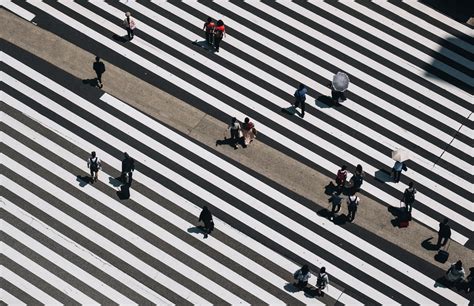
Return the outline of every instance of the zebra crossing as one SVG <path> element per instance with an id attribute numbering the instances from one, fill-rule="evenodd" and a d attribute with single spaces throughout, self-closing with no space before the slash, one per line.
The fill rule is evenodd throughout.
<path id="1" fill-rule="evenodd" d="M 366 237 L 322 219 L 301 198 L 258 177 L 239 164 L 173 130 L 107 93 L 86 93 L 73 84 L 78 80 L 4 40 L 2 50 L 2 208 L 4 212 L 2 251 L 2 277 L 7 281 L 1 299 L 12 303 L 229 304 L 375 303 L 380 304 L 466 304 L 470 301 L 456 292 L 432 285 L 442 271 L 390 244 L 391 252 Z M 103 48 L 129 71 L 144 69 L 168 84 L 192 95 L 198 102 L 227 116 L 251 117 L 261 133 L 279 144 L 286 153 L 332 177 L 342 163 L 363 165 L 367 178 L 362 190 L 388 205 L 395 205 L 410 179 L 416 183 L 418 193 L 413 218 L 435 230 L 444 215 L 452 221 L 452 239 L 468 247 L 472 242 L 472 85 L 472 39 L 460 39 L 441 46 L 430 35 L 462 37 L 470 32 L 459 25 L 452 25 L 433 12 L 423 10 L 445 23 L 442 28 L 427 25 L 424 30 L 390 22 L 388 11 L 426 25 L 421 16 L 390 3 L 328 2 L 315 1 L 241 2 L 87 1 L 3 2 L 2 6 L 54 33 L 61 27 L 60 35 L 87 50 L 89 44 Z M 302 261 L 318 267 L 325 266 L 332 278 L 325 299 L 311 299 L 302 292 L 291 292 L 287 285 Z M 225 21 L 228 33 L 218 55 L 203 54 L 189 43 L 201 39 L 202 22 L 208 15 Z M 331 94 L 326 84 L 340 68 L 351 76 L 350 94 L 341 108 L 324 107 L 318 96 Z M 115 195 L 122 151 L 127 151 L 138 162 L 131 199 L 123 203 Z M 405 146 L 412 151 L 408 169 L 399 185 L 387 181 L 388 174 L 379 175 L 380 169 L 391 171 L 390 150 Z M 299 81 L 311 88 L 305 121 L 280 114 L 280 109 L 287 106 Z M 203 204 L 213 207 L 217 233 L 204 241 L 192 230 Z M 83 183 L 85 156 L 94 149 L 105 165 L 96 186 Z M 137 19 L 139 31 L 133 41 L 123 45 L 110 38 L 124 30 L 118 25 L 127 9 Z M 392 25 L 390 31 L 375 27 L 374 20 Z M 403 4 L 418 10 L 422 4 L 407 2 Z M 351 25 L 335 22 L 340 19 L 347 20 Z"/>

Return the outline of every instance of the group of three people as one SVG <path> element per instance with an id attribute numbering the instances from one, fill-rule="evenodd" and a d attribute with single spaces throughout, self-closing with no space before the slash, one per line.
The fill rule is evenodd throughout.
<path id="1" fill-rule="evenodd" d="M 247 147 L 256 137 L 257 133 L 255 126 L 248 117 L 244 118 L 244 122 L 239 122 L 236 117 L 233 117 L 227 129 L 230 131 L 230 135 L 231 145 L 235 148 L 233 149 L 238 149 L 239 142 L 243 148 Z"/>

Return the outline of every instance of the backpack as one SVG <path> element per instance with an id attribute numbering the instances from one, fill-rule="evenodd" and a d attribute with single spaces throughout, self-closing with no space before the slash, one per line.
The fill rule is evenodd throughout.
<path id="1" fill-rule="evenodd" d="M 348 207 L 350 209 L 355 209 L 357 206 L 357 201 L 358 197 L 356 195 L 354 201 L 351 200 L 351 196 L 349 196 L 348 199 L 349 200 Z"/>
<path id="2" fill-rule="evenodd" d="M 327 273 L 320 273 L 318 276 L 316 283 L 317 287 L 321 288 L 321 289 L 325 288 L 328 282 L 327 277 Z"/>
<path id="3" fill-rule="evenodd" d="M 336 183 L 341 184 L 345 182 L 347 175 L 347 174 L 346 170 L 338 170 L 337 176 L 336 179 Z"/>
<path id="4" fill-rule="evenodd" d="M 93 158 L 95 159 L 89 158 L 90 162 L 90 167 L 91 171 L 98 171 L 99 169 L 98 161 L 98 157 Z"/>
<path id="5" fill-rule="evenodd" d="M 363 181 L 363 179 L 362 175 L 353 175 L 352 179 L 354 186 L 354 187 L 358 188 L 362 185 Z"/>
<path id="6" fill-rule="evenodd" d="M 407 188 L 405 191 L 404 197 L 405 203 L 413 203 L 415 200 L 415 189 L 414 189 L 411 191 L 410 192 Z"/>
<path id="7" fill-rule="evenodd" d="M 407 171 L 408 169 L 405 163 L 402 164 L 402 169 L 403 171 Z"/>

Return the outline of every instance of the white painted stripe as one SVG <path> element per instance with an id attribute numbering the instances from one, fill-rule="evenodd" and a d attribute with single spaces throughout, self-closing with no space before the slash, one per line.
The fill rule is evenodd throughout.
<path id="1" fill-rule="evenodd" d="M 220 286 L 205 276 L 193 270 L 173 257 L 127 229 L 52 184 L 43 180 L 39 182 L 42 178 L 9 157 L 4 155 L 5 165 L 13 168 L 16 173 L 31 181 L 57 198 L 78 210 L 93 220 L 105 226 L 110 230 L 175 271 L 198 283 L 206 284 L 206 288 L 221 298 L 238 303 L 246 304 L 243 300 Z M 200 297 L 179 283 L 175 281 L 109 240 L 82 224 L 71 218 L 65 219 L 65 214 L 49 205 L 45 211 L 57 220 L 68 220 L 67 224 L 74 227 L 79 232 L 107 250 L 125 261 L 159 283 L 171 288 L 187 298 L 191 303 L 210 304 L 204 298 Z M 116 200 L 106 195 L 89 185 L 81 187 L 77 183 L 77 176 L 66 171 L 54 163 L 46 159 L 9 136 L 2 133 L 2 142 L 14 149 L 22 153 L 28 152 L 26 157 L 44 167 L 70 184 L 115 211 L 120 213 L 130 220 L 146 228 L 151 232 L 160 228 L 145 218 L 139 218 L 141 222 L 134 221 L 136 213 L 122 205 Z M 181 248 L 183 244 L 175 240 L 172 245 L 186 253 L 191 254 L 202 255 L 196 249 L 194 254 Z M 199 261 L 205 263 L 207 258 L 199 256 Z"/>
<path id="2" fill-rule="evenodd" d="M 6 257 L 20 265 L 27 270 L 41 279 L 41 280 L 55 288 L 76 301 L 82 304 L 99 305 L 99 304 L 88 296 L 83 293 L 49 271 L 30 259 L 6 244 L 2 244 L 2 254 L 6 256 Z M 6 221 L 2 230 L 6 232 L 5 227 L 8 229 Z"/>
<path id="3" fill-rule="evenodd" d="M 346 160 L 357 160 L 357 158 L 343 151 L 339 148 L 322 138 L 310 133 L 298 125 L 272 112 L 223 84 L 213 79 L 209 79 L 208 76 L 191 66 L 184 63 L 178 59 L 156 48 L 152 47 L 147 43 L 138 38 L 133 41 L 134 43 L 153 54 L 159 53 L 160 58 L 201 79 L 208 79 L 207 83 L 213 85 L 214 88 L 218 88 L 224 93 L 230 94 L 247 105 L 252 105 L 253 109 L 258 110 L 268 118 L 271 118 L 274 122 L 282 124 L 282 120 L 286 121 L 285 126 L 295 131 L 299 130 L 298 134 L 302 136 L 323 148 L 330 151 L 339 151 Z M 102 26 L 107 28 L 112 31 L 120 31 L 121 28 L 84 8 L 74 3 L 68 3 L 68 7 L 93 21 L 97 22 Z M 465 226 L 471 224 L 471 221 L 459 214 L 436 202 L 430 200 L 429 205 L 433 206 L 448 217 Z M 470 206 L 471 203 L 465 199 L 445 188 L 439 187 L 455 202 L 462 206 Z M 339 137 L 347 142 L 353 141 L 355 146 L 365 150 L 370 153 L 373 149 L 356 140 L 351 136 L 337 132 Z M 239 78 L 241 84 L 255 92 L 263 91 L 259 88 L 252 88 L 256 86 L 230 71 L 226 71 L 226 75 L 233 75 L 234 78 Z M 169 45 L 176 42 L 158 32 L 154 31 L 153 36 L 164 42 L 168 41 Z M 390 169 L 393 165 L 392 159 L 382 155 L 377 159 L 385 160 L 386 166 Z M 325 125 L 324 129 L 333 129 L 333 127 L 317 119 L 317 126 Z M 424 183 L 428 188 L 437 185 L 426 178 Z M 370 174 L 375 173 L 379 169 L 372 167 L 366 168 L 366 172 Z M 428 204 L 424 199 L 422 194 L 418 193 L 417 197 L 418 201 Z M 392 184 L 396 188 L 403 192 L 405 187 L 400 184 Z M 316 122 L 316 118 L 309 114 L 308 119 Z M 140 23 L 145 30 L 151 30 L 145 24 Z M 114 11 L 113 7 L 108 6 L 104 7 L 109 11 Z M 285 106 L 286 102 L 281 100 L 279 107 Z M 120 14 L 124 13 L 116 10 L 115 14 Z M 269 100 L 279 100 L 275 97 Z M 208 65 L 213 66 L 212 61 Z M 416 178 L 422 178 L 419 174 Z M 220 66 L 214 69 L 219 70 Z M 187 48 L 183 46 L 179 49 Z M 192 54 L 192 49 L 188 51 Z"/>
<path id="4" fill-rule="evenodd" d="M 62 305 L 61 303 L 40 289 L 36 287 L 28 281 L 24 279 L 12 271 L 7 267 L 1 265 L 2 277 L 7 280 L 11 283 L 18 288 L 22 290 L 32 297 L 44 304 L 51 305 Z M 0 249 L 4 249 L 5 245 L 3 242 L 0 242 Z"/>
<path id="5" fill-rule="evenodd" d="M 284 236 L 238 210 L 232 206 L 190 182 L 184 178 L 178 177 L 172 173 L 168 173 L 161 168 L 157 168 L 148 158 L 148 164 L 159 172 L 171 179 L 180 182 L 180 185 L 202 198 L 214 203 L 229 214 L 237 218 L 246 224 L 250 224 L 263 235 L 270 237 L 276 242 L 290 249 L 294 252 L 305 255 L 309 258 L 308 261 L 320 266 L 325 266 L 336 277 L 342 279 L 353 287 L 357 288 L 377 301 L 396 304 L 394 300 L 384 295 L 326 261 L 318 256 L 303 248 Z M 77 177 L 31 150 L 8 135 L 0 132 L 2 142 L 34 162 L 41 165 L 70 184 L 117 212 L 125 216 L 133 222 L 138 223 L 134 220 L 136 213 L 124 207 L 111 198 L 89 185 L 83 187 L 77 186 Z M 38 183 L 41 178 L 34 173 L 13 160 L 8 156 L 1 154 L 5 166 L 15 169 L 16 173 L 31 181 L 36 182 L 38 187 L 48 191 L 56 197 L 61 199 L 67 204 L 72 206 L 91 218 L 102 224 L 107 224 L 107 227 L 124 238 L 125 233 L 116 226 L 113 221 L 103 217 L 89 207 L 58 188 L 54 185 L 44 180 Z M 108 245 L 106 249 L 117 255 L 117 252 L 126 253 L 126 250 L 117 250 L 107 241 L 100 236 L 95 238 L 94 232 L 82 228 L 81 233 L 103 246 Z M 83 159 L 70 154 L 65 156 L 65 150 L 56 146 L 56 154 L 74 164 L 83 163 Z M 141 225 L 154 232 L 160 232 L 160 238 L 167 239 L 162 236 L 163 232 L 156 230 L 157 226 L 148 220 L 138 216 Z M 128 153 L 133 156 L 135 160 L 143 160 L 139 152 L 132 150 Z M 133 178 L 140 182 L 142 174 L 136 170 Z M 63 213 L 59 211 L 55 215 L 56 220 L 63 220 Z M 112 164 L 116 169 L 120 169 L 120 161 L 114 160 Z M 194 254 L 205 264 L 205 258 L 201 257 L 199 253 L 185 253 Z M 154 257 L 165 255 L 160 251 L 155 251 Z M 146 251 L 147 247 L 139 243 L 139 248 Z M 226 301 L 236 301 L 225 296 L 221 295 Z M 57 209 L 48 208 L 47 212 L 50 214 Z M 111 176 L 102 171 L 101 177 L 107 177 Z M 141 240 L 137 235 L 134 239 L 135 244 Z M 46 144 L 44 136 L 38 144 Z M 173 244 L 181 248 L 176 239 Z M 362 261 L 362 266 L 367 270 L 367 265 Z M 357 260 L 353 255 L 349 254 L 352 259 Z M 101 179 L 107 184 L 108 180 Z M 68 224 L 75 221 L 69 220 Z M 105 137 L 100 138 L 105 141 Z M 120 147 L 120 142 L 116 144 Z M 21 190 L 22 194 L 26 192 Z M 289 220 L 294 224 L 296 222 Z M 317 239 L 318 235 L 313 237 Z M 212 287 L 212 283 L 208 284 Z"/>
<path id="6" fill-rule="evenodd" d="M 442 80 L 438 77 L 400 57 L 359 36 L 354 32 L 349 31 L 330 21 L 319 16 L 292 2 L 280 1 L 280 3 L 313 20 L 317 20 L 318 23 L 335 32 L 370 50 L 401 67 L 405 68 L 407 72 L 412 73 L 422 78 L 451 93 L 455 93 L 467 101 L 469 98 L 470 94 L 456 86 Z M 329 13 L 342 19 L 361 30 L 382 39 L 396 48 L 416 57 L 432 66 L 434 59 L 411 46 L 366 23 L 327 3 L 322 1 L 314 1 L 310 0 L 310 3 L 328 12 Z"/>
<path id="7" fill-rule="evenodd" d="M 68 261 L 63 257 L 59 255 L 48 247 L 45 246 L 18 229 L 14 226 L 5 221 L 2 226 L 2 230 L 15 239 L 32 249 L 39 254 L 86 284 L 90 286 L 111 300 L 119 304 L 136 304 L 120 293 L 103 282 L 99 280 L 92 275 Z M 6 201 L 6 205 L 11 204 L 7 199 Z M 82 303 L 87 302 L 76 299 Z M 77 249 L 74 254 L 78 255 Z M 97 303 L 92 301 L 87 303 Z M 56 286 L 59 290 L 60 286 Z"/>
<path id="8" fill-rule="evenodd" d="M 244 235 L 228 225 L 214 217 L 214 221 L 217 228 L 250 248 L 283 267 L 291 274 L 299 267 L 263 245 Z M 105 152 L 99 152 L 95 146 L 87 142 L 55 123 L 26 107 L 27 108 L 20 108 L 24 113 L 33 118 L 60 136 L 76 144 L 82 148 L 89 151 L 96 150 L 98 155 L 109 164 L 116 159 Z M 155 181 L 143 175 L 139 175 L 139 181 L 146 184 L 150 189 L 154 190 L 159 194 L 180 206 L 181 208 L 189 211 L 197 217 L 200 213 L 201 209 L 175 193 Z M 329 295 L 346 304 L 360 304 L 360 302 L 341 292 L 334 287 Z M 17 128 L 25 126 L 2 112 L 0 114 L 5 118 L 4 122 Z M 158 215 L 165 216 L 164 210 L 158 205 L 146 205 L 146 208 L 152 210 Z M 116 166 L 119 171 L 121 162 L 117 161 Z M 108 182 L 101 178 L 106 176 L 101 175 L 100 180 L 107 184 Z M 137 194 L 135 191 L 131 197 L 135 199 Z M 135 201 L 138 203 L 143 204 L 140 199 Z M 307 299 L 303 295 L 298 297 Z M 31 136 L 33 140 L 37 136 Z M 22 105 L 18 100 L 18 105 Z M 174 225 L 176 220 L 172 220 Z M 137 179 L 135 174 L 134 178 Z"/>
<path id="9" fill-rule="evenodd" d="M 451 43 L 456 46 L 472 53 L 474 52 L 474 47 L 470 44 L 465 41 L 461 40 L 458 38 L 438 27 L 411 13 L 398 7 L 394 7 L 393 13 L 397 11 L 397 16 L 401 17 L 417 25 L 427 31 Z M 471 37 L 473 33 L 474 35 L 474 32 L 471 32 Z M 414 1 L 408 1 L 411 2 L 416 2 Z M 405 3 L 409 5 L 409 3 Z"/>
<path id="10" fill-rule="evenodd" d="M 364 98 L 368 101 L 390 112 L 395 114 L 423 130 L 445 142 L 450 143 L 452 136 L 423 121 L 409 113 L 387 102 L 357 86 L 356 84 L 350 83 L 350 91 Z M 316 71 L 329 80 L 331 80 L 335 72 L 331 72 L 302 57 L 288 49 L 257 33 L 226 16 L 225 19 L 232 24 L 232 27 L 244 33 L 289 59 L 296 62 L 303 63 L 308 69 Z M 426 105 L 422 104 L 403 93 L 392 88 L 385 88 L 387 85 L 367 75 L 362 75 L 358 72 L 359 77 L 379 88 L 383 89 L 385 93 L 390 94 L 400 101 L 418 109 L 424 109 L 424 113 L 435 114 L 439 112 L 430 108 L 426 109 Z M 198 2 L 192 2 L 192 8 L 198 10 L 207 15 L 214 16 L 221 14 L 205 6 Z M 288 75 L 292 75 L 289 71 L 295 71 L 292 69 L 273 60 L 271 66 L 283 72 Z M 342 68 L 343 67 L 346 72 L 352 69 L 351 67 L 346 67 L 347 64 L 336 59 L 329 55 L 327 61 Z M 306 50 L 310 49 L 320 56 L 324 54 L 319 51 L 314 50 L 313 46 L 306 46 L 309 44 L 299 39 L 300 46 L 304 45 Z M 269 58 L 258 51 L 254 54 L 248 54 L 260 60 Z M 287 32 L 286 35 L 281 34 L 282 38 L 289 37 L 294 38 L 291 42 L 292 44 L 296 38 Z M 283 31 L 269 25 L 273 33 Z M 318 86 L 311 86 L 315 82 L 311 80 L 306 85 L 311 87 L 318 88 Z M 457 148 L 466 151 L 469 145 L 465 144 L 461 147 Z M 226 41 L 231 43 L 233 37 L 226 35 Z M 471 111 L 463 109 L 462 114 L 467 116 Z M 245 46 L 233 44 L 241 50 L 245 50 Z M 257 16 L 246 16 L 253 20 L 258 20 Z M 452 102 L 447 101 L 443 106 L 452 104 Z M 163 3 L 160 7 L 164 7 L 167 3 Z M 460 123 L 452 127 L 458 128 Z M 220 56 L 226 55 L 220 51 Z M 182 2 L 186 5 L 190 2 Z M 408 80 L 401 83 L 410 82 Z M 442 96 L 438 99 L 444 99 Z M 439 100 L 434 101 L 439 103 Z M 296 80 L 303 80 L 298 78 Z"/>
<path id="11" fill-rule="evenodd" d="M 308 113 L 305 120 L 317 128 L 325 131 L 345 142 L 348 143 L 383 163 L 390 169 L 393 165 L 393 160 L 389 157 L 375 150 L 371 147 L 356 139 L 352 136 L 335 128 L 333 124 L 329 124 Z M 228 69 L 212 61 L 208 61 L 206 66 L 215 71 L 219 71 L 224 75 L 251 91 L 258 94 L 264 99 L 266 99 L 281 108 L 287 106 L 287 101 L 282 99 L 268 91 L 245 79 Z M 448 189 L 413 171 L 407 175 L 417 182 L 424 185 L 428 188 L 435 190 L 439 190 L 443 195 L 459 205 L 464 206 L 470 205 L 471 202 Z M 168 44 L 177 44 L 174 40 L 150 27 L 144 23 L 140 21 L 140 30 L 161 41 Z M 206 57 L 202 56 L 186 46 L 180 44 L 177 49 L 186 55 L 193 54 L 193 58 L 199 62 L 203 62 L 207 61 Z M 123 12 L 103 2 L 95 2 L 94 4 L 111 14 L 119 18 L 123 15 Z M 314 142 L 318 144 L 323 148 L 327 148 L 331 151 L 330 144 L 321 138 Z M 397 184 L 390 182 L 386 182 L 402 192 L 406 188 L 401 184 Z M 384 119 L 378 123 L 385 122 L 395 126 L 396 125 Z M 473 184 L 466 182 L 468 186 L 464 187 L 470 190 Z M 103 25 L 107 22 L 100 19 L 96 19 Z M 468 163 L 463 163 L 462 168 L 470 166 Z M 333 110 L 333 113 L 340 114 L 340 112 Z M 440 148 L 438 155 L 443 154 Z M 173 23 L 174 28 L 178 27 Z M 165 21 L 164 24 L 170 23 Z M 238 66 L 242 67 L 239 62 Z M 390 126 L 383 125 L 387 128 Z M 337 148 L 332 149 L 337 150 Z"/>
<path id="12" fill-rule="evenodd" d="M 27 21 L 31 21 L 35 16 L 35 15 L 21 7 L 17 5 L 10 0 L 2 0 L 1 2 L 1 6 L 2 6 L 19 16 L 27 20 Z"/>
<path id="13" fill-rule="evenodd" d="M 344 2 L 345 5 L 370 18 L 386 25 L 389 25 L 391 29 L 396 31 L 436 52 L 443 50 L 442 54 L 454 61 L 466 67 L 473 67 L 473 62 L 456 53 L 446 49 L 437 43 L 400 24 L 395 22 L 381 14 L 364 6 L 354 2 Z M 438 68 L 445 67 L 443 70 L 453 76 L 471 86 L 474 86 L 474 79 L 471 77 L 461 72 L 455 74 L 449 70 L 450 66 L 441 62 L 437 64 L 432 64 Z M 397 14 L 402 13 L 394 7 L 386 4 L 382 1 L 375 3 L 378 5 Z M 410 53 L 414 52 L 410 49 Z M 434 57 L 432 61 L 436 61 Z"/>
<path id="14" fill-rule="evenodd" d="M 451 18 L 418 1 L 408 0 L 402 0 L 407 4 L 427 15 L 449 26 L 454 29 L 471 37 L 473 36 L 474 31 L 466 25 L 458 22 Z"/>
<path id="15" fill-rule="evenodd" d="M 24 306 L 22 305 L 26 306 L 27 305 L 15 296 L 11 294 L 7 291 L 2 288 L 0 288 L 0 300 L 7 304 L 7 305 Z M 3 267 L 4 266 L 0 266 L 0 272 Z"/>
<path id="16" fill-rule="evenodd" d="M 161 304 L 166 304 L 171 305 L 171 302 L 150 291 L 146 286 L 140 283 L 132 277 L 118 269 L 97 255 L 86 249 L 60 232 L 57 231 L 45 223 L 30 214 L 26 211 L 18 207 L 13 203 L 4 198 L 0 198 L 6 203 L 4 209 L 26 223 L 33 228 L 62 246 L 80 257 L 100 270 L 114 278 L 140 295 L 149 300 Z M 5 187 L 13 191 L 25 191 L 25 200 L 31 203 L 37 203 L 41 204 L 45 202 L 8 178 L 0 174 L 0 179 Z M 120 300 L 120 304 L 135 305 L 137 304 L 121 294 L 115 298 Z M 68 223 L 68 226 L 72 225 Z"/>
<path id="17" fill-rule="evenodd" d="M 245 114 L 225 104 L 196 87 L 172 74 L 153 63 L 124 48 L 124 47 L 106 38 L 89 28 L 69 17 L 41 2 L 34 2 L 33 4 L 51 15 L 61 19 L 65 22 L 72 25 L 76 28 L 100 43 L 127 57 L 143 67 L 182 88 L 187 88 L 190 93 L 208 103 L 214 105 L 222 111 L 230 115 L 240 117 L 245 117 Z M 306 148 L 274 131 L 260 123 L 259 130 L 273 139 L 281 143 L 286 144 L 289 149 L 294 151 L 312 161 L 318 164 L 325 164 L 328 170 L 335 173 L 338 169 L 337 165 L 326 161 Z M 365 190 L 380 198 L 385 198 L 388 203 L 398 203 L 398 199 L 390 196 L 386 198 L 384 193 L 368 183 L 364 183 Z M 438 227 L 439 222 L 415 210 L 413 217 L 418 220 L 422 219 L 422 222 L 434 229 Z M 456 232 L 453 232 L 452 239 L 464 244 L 468 239 L 464 236 Z"/>
<path id="18" fill-rule="evenodd" d="M 407 32 L 408 36 L 430 48 L 455 61 L 471 69 L 474 69 L 474 63 L 471 58 L 466 58 L 463 56 L 419 34 L 414 31 L 406 31 L 407 27 L 401 26 L 400 29 L 402 34 Z M 381 1 L 376 4 L 395 14 L 405 19 L 410 21 L 426 30 L 423 25 L 429 25 L 428 23 L 414 15 L 411 14 L 397 6 L 392 4 L 388 2 Z M 471 45 L 471 52 L 473 50 Z"/>
<path id="19" fill-rule="evenodd" d="M 365 108 L 349 100 L 345 100 L 344 106 L 364 116 L 369 120 L 384 127 L 436 155 L 441 155 L 444 150 L 435 146 L 431 143 L 396 124 Z M 276 78 L 270 74 L 222 49 L 221 53 L 225 59 L 261 79 L 287 92 L 293 92 L 295 87 Z M 168 27 L 177 33 L 191 40 L 197 40 L 202 38 L 200 36 L 174 23 L 170 23 L 167 19 L 146 8 L 135 2 L 123 2 L 133 9 L 163 25 Z M 358 122 L 357 125 L 357 130 L 363 134 L 393 150 L 403 146 Z M 437 172 L 468 191 L 472 190 L 472 183 L 462 178 L 443 168 L 438 166 Z M 317 108 L 319 112 L 323 112 L 344 124 L 353 120 L 351 118 L 332 108 Z M 462 169 L 467 169 L 472 165 L 449 153 L 444 153 L 443 159 Z M 411 156 L 411 160 L 431 171 L 433 168 L 433 163 L 421 156 L 412 152 Z M 190 22 L 196 26 L 201 25 L 202 21 L 184 11 L 175 8 L 180 12 L 174 12 L 186 22 Z M 281 99 L 267 92 L 264 95 L 267 100 L 274 103 Z M 309 79 L 302 75 L 298 75 L 300 72 L 295 72 L 294 78 L 299 79 L 306 78 L 302 83 L 309 84 L 314 81 Z M 330 95 L 330 89 L 328 89 L 322 84 L 316 85 L 324 95 Z M 225 71 L 224 75 L 228 76 L 228 72 L 225 67 L 220 67 L 214 71 Z M 161 3 L 159 7 L 171 10 L 168 3 Z M 311 102 L 306 106 L 316 108 Z M 308 96 L 308 100 L 314 100 L 313 97 Z M 311 119 L 307 118 L 305 120 L 311 123 Z M 179 49 L 186 48 L 186 46 L 180 46 Z M 251 55 L 255 52 L 247 52 Z M 260 93 L 261 88 L 256 91 Z M 184 52 L 189 54 L 194 52 Z M 209 64 L 218 64 L 210 62 Z M 141 28 L 143 31 L 143 23 Z M 271 99 L 267 98 L 271 95 Z"/>

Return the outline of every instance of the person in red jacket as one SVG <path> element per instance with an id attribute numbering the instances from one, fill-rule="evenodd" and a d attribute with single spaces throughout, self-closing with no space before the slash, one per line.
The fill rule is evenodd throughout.
<path id="1" fill-rule="evenodd" d="M 214 43 L 215 51 L 218 52 L 219 52 L 219 48 L 221 40 L 225 37 L 225 28 L 224 24 L 222 20 L 218 20 L 217 23 L 216 27 L 214 29 Z"/>
<path id="2" fill-rule="evenodd" d="M 210 47 L 213 43 L 213 37 L 215 25 L 211 17 L 208 17 L 203 27 L 203 29 L 205 32 L 206 41 Z"/>

